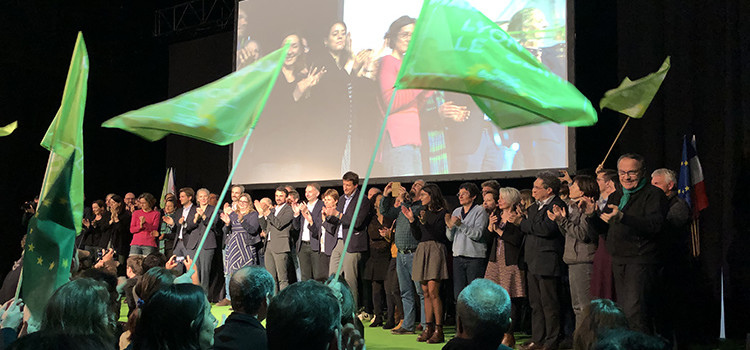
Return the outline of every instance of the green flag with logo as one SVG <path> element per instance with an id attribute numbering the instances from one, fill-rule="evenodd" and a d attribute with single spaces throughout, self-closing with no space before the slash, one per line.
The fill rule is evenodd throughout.
<path id="1" fill-rule="evenodd" d="M 604 96 L 600 101 L 600 109 L 608 108 L 634 118 L 641 118 L 657 93 L 671 66 L 670 57 L 668 56 L 659 69 L 660 70 L 632 82 L 627 76 L 617 88 L 607 91 Z"/>
<path id="2" fill-rule="evenodd" d="M 87 84 L 89 65 L 86 47 L 81 33 L 79 31 L 63 94 L 61 105 L 42 142 L 42 146 L 48 149 L 50 153 L 40 196 L 40 201 L 35 216 L 30 220 L 24 255 L 22 287 L 21 291 L 23 299 L 33 315 L 39 319 L 52 293 L 60 286 L 69 280 L 71 260 L 74 253 L 74 241 L 77 233 L 81 231 L 83 210 L 83 144 L 82 129 L 87 90 Z"/>
<path id="3" fill-rule="evenodd" d="M 119 128 L 138 135 L 150 141 L 156 141 L 171 133 L 187 136 L 220 145 L 227 145 L 246 135 L 249 129 L 254 127 L 282 67 L 289 45 L 282 47 L 250 65 L 216 81 L 168 100 L 117 116 L 104 122 L 102 126 L 110 128 Z"/>
<path id="4" fill-rule="evenodd" d="M 429 89 L 451 91 L 469 94 L 481 109 L 499 127 L 504 129 L 550 121 L 572 127 L 594 125 L 597 120 L 597 114 L 590 102 L 573 85 L 551 72 L 528 51 L 495 23 L 464 0 L 425 0 L 395 84 L 396 89 Z"/>

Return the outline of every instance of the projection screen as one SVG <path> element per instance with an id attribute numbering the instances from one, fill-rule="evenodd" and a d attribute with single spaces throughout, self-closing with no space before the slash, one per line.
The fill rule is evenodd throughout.
<path id="1" fill-rule="evenodd" d="M 250 184 L 265 184 L 339 180 L 344 172 L 352 170 L 364 177 L 379 134 L 395 76 L 392 69 L 410 39 L 412 19 L 418 16 L 423 1 L 409 0 L 354 1 L 350 0 L 245 0 L 238 3 L 235 68 L 240 69 L 279 47 L 288 40 L 293 43 L 283 68 L 234 176 L 233 183 Z M 505 130 L 495 127 L 468 96 L 451 92 L 407 90 L 398 93 L 374 165 L 372 176 L 374 180 L 414 176 L 420 176 L 435 180 L 465 178 L 500 177 L 548 168 L 568 168 L 571 157 L 568 128 L 551 123 Z M 508 32 L 556 74 L 567 80 L 568 56 L 565 0 L 469 0 L 471 4 Z M 239 140 L 233 147 L 232 157 L 235 161 L 241 144 Z"/>

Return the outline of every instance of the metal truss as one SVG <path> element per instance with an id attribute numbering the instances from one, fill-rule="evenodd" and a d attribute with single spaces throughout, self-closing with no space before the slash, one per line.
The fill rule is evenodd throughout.
<path id="1" fill-rule="evenodd" d="M 168 37 L 177 35 L 191 31 L 204 31 L 209 30 L 225 29 L 227 25 L 233 25 L 235 16 L 234 15 L 236 4 L 236 0 L 194 0 L 154 11 L 154 28 L 153 33 L 154 37 Z"/>

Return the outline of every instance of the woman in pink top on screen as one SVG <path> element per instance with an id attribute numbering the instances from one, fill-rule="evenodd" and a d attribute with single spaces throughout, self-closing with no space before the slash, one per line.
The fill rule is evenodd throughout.
<path id="1" fill-rule="evenodd" d="M 159 237 L 160 213 L 154 209 L 156 199 L 149 193 L 143 193 L 138 197 L 138 201 L 140 208 L 133 213 L 130 226 L 130 232 L 134 235 L 130 244 L 130 256 L 136 255 L 145 256 L 157 250 L 156 237 Z"/>
<path id="2" fill-rule="evenodd" d="M 422 166 L 421 147 L 422 143 L 419 110 L 432 92 L 424 90 L 407 89 L 409 90 L 399 90 L 396 94 L 386 126 L 387 133 L 383 143 L 383 163 L 387 175 L 419 175 L 423 173 Z M 383 57 L 380 64 L 379 81 L 381 92 L 381 107 L 385 112 L 392 98 L 395 82 L 405 53 L 408 47 L 414 27 L 415 19 L 407 16 L 402 16 L 394 21 L 385 35 L 387 45 L 392 49 L 392 53 Z"/>

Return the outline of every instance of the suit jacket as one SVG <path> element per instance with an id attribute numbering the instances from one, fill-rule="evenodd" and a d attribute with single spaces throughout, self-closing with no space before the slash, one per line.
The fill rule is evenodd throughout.
<path id="1" fill-rule="evenodd" d="M 275 209 L 271 209 L 270 214 L 266 217 L 259 217 L 259 221 L 262 229 L 267 233 L 267 249 L 274 253 L 282 253 L 291 251 L 291 238 L 290 231 L 292 228 L 292 222 L 294 218 L 293 210 L 289 204 L 284 204 L 277 216 L 275 213 Z"/>
<path id="2" fill-rule="evenodd" d="M 560 231 L 558 225 L 547 216 L 547 212 L 552 210 L 554 204 L 563 209 L 567 205 L 556 195 L 549 203 L 540 208 L 536 202 L 528 209 L 528 218 L 523 220 L 520 225 L 521 231 L 525 234 L 524 253 L 525 261 L 528 267 L 529 273 L 544 276 L 562 276 L 565 267 L 562 258 L 564 247 L 564 237 Z"/>
<path id="3" fill-rule="evenodd" d="M 186 245 L 186 249 L 196 250 L 204 234 L 208 229 L 208 222 L 216 206 L 208 205 L 207 206 L 204 213 L 205 219 L 199 218 L 197 224 L 197 228 L 192 232 Z M 216 237 L 222 232 L 221 229 L 223 222 L 219 219 L 218 214 L 208 234 L 203 247 L 204 250 L 217 249 L 217 242 Z M 189 221 L 193 221 L 194 216 L 188 216 Z"/>
<path id="4" fill-rule="evenodd" d="M 337 243 L 337 236 L 338 228 L 341 224 L 340 225 L 340 220 L 333 216 L 327 216 L 323 222 L 322 226 L 325 230 L 325 241 L 324 254 L 330 257 Z"/>
<path id="5" fill-rule="evenodd" d="M 320 235 L 322 223 L 323 222 L 321 214 L 322 209 L 324 206 L 322 200 L 318 200 L 313 207 L 311 214 L 314 223 L 308 225 L 310 232 L 310 243 L 312 251 L 318 252 L 320 249 Z M 299 236 L 296 240 L 296 251 L 299 252 L 301 246 L 302 236 L 302 226 L 305 221 L 304 216 L 300 214 L 298 217 L 294 218 L 293 225 L 293 229 L 297 229 L 299 232 Z"/>
<path id="6" fill-rule="evenodd" d="M 171 234 L 165 237 L 174 241 L 172 249 L 176 248 L 179 238 L 180 231 L 184 225 L 183 235 L 183 241 L 188 242 L 191 235 L 198 228 L 198 224 L 194 223 L 193 219 L 196 213 L 196 206 L 197 205 L 193 204 L 188 211 L 184 224 L 180 224 L 179 221 L 184 215 L 185 207 L 181 208 L 175 211 L 174 221 L 174 225 L 171 230 Z M 187 243 L 186 246 L 187 249 Z"/>
<path id="7" fill-rule="evenodd" d="M 354 228 L 351 240 L 347 250 L 348 253 L 368 252 L 369 237 L 367 231 L 369 223 L 371 209 L 371 204 L 367 197 L 363 197 L 361 208 L 355 221 L 354 216 L 354 212 L 358 198 L 361 193 L 361 189 L 357 188 L 345 212 L 344 207 L 346 201 L 342 195 L 337 205 L 337 210 L 344 215 L 339 219 L 334 217 L 330 219 L 335 223 L 339 222 L 343 231 L 344 242 L 350 226 L 354 224 Z M 333 232 L 334 243 L 337 242 L 337 232 Z"/>
<path id="8" fill-rule="evenodd" d="M 213 349 L 218 350 L 253 349 L 264 350 L 268 349 L 266 332 L 261 323 L 254 317 L 250 315 L 234 312 L 228 316 L 224 325 L 216 329 L 214 339 L 214 344 Z"/>

